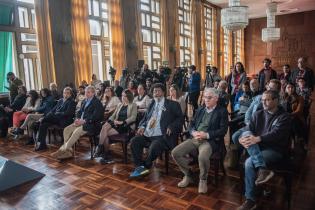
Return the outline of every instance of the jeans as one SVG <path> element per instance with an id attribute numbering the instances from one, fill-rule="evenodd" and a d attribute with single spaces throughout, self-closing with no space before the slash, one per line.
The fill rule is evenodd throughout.
<path id="1" fill-rule="evenodd" d="M 257 168 L 259 167 L 263 167 L 267 165 L 267 166 L 273 163 L 279 162 L 282 158 L 282 154 L 273 150 L 268 149 L 260 151 L 259 147 L 257 144 L 250 146 L 247 150 L 250 156 L 250 157 L 246 159 L 245 164 L 245 195 L 246 199 L 249 199 L 255 201 L 256 199 L 255 193 L 256 188 L 255 181 L 257 177 L 256 172 Z"/>

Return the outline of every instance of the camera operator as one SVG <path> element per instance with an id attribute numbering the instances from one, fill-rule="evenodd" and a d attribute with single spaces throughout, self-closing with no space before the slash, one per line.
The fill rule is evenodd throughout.
<path id="1" fill-rule="evenodd" d="M 189 103 L 193 105 L 194 109 L 194 114 L 195 112 L 195 110 L 198 109 L 198 100 L 200 93 L 200 87 L 201 77 L 199 72 L 197 72 L 196 67 L 197 66 L 192 65 L 188 68 L 188 72 L 190 76 L 188 82 L 188 83 Z"/>
<path id="2" fill-rule="evenodd" d="M 214 83 L 219 80 L 220 81 L 222 80 L 221 76 L 218 74 L 218 70 L 217 67 L 212 67 L 209 65 L 207 65 L 206 68 L 206 74 L 205 87 L 214 87 Z"/>

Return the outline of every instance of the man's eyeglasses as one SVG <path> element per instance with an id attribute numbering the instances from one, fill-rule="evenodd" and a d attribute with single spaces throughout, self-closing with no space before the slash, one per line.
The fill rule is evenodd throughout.
<path id="1" fill-rule="evenodd" d="M 214 97 L 212 96 L 203 96 L 204 99 L 206 99 L 210 100 Z"/>

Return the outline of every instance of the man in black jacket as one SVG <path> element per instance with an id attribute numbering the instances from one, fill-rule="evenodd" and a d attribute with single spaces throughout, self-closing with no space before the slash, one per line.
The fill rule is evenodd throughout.
<path id="1" fill-rule="evenodd" d="M 94 86 L 88 86 L 85 90 L 85 94 L 86 98 L 82 103 L 80 111 L 77 114 L 75 121 L 64 129 L 63 138 L 64 136 L 64 143 L 57 152 L 52 153 L 52 156 L 58 159 L 66 159 L 72 157 L 72 147 L 80 137 L 88 133 L 91 134 L 99 133 L 101 129 L 101 122 L 103 118 L 104 114 L 103 106 L 99 99 L 97 99 L 95 95 L 96 91 Z"/>
<path id="2" fill-rule="evenodd" d="M 26 102 L 27 95 L 26 97 L 27 90 L 25 86 L 20 86 L 18 89 L 18 94 L 19 95 L 15 96 L 14 100 L 9 106 L 5 106 L 5 108 L 1 103 L 0 108 L 0 137 L 5 137 L 7 136 L 8 128 L 12 123 L 13 113 L 17 111 L 20 111 Z"/>
<path id="3" fill-rule="evenodd" d="M 313 70 L 308 67 L 307 66 L 307 62 L 306 58 L 302 57 L 301 56 L 298 60 L 298 68 L 293 71 L 292 74 L 292 79 L 291 79 L 294 83 L 298 84 L 298 78 L 304 78 L 305 82 L 307 88 L 310 88 L 313 92 L 314 86 L 315 81 L 314 74 Z"/>
<path id="4" fill-rule="evenodd" d="M 40 143 L 35 149 L 35 151 L 38 151 L 47 149 L 46 142 L 46 138 L 48 126 L 57 125 L 64 128 L 65 127 L 72 123 L 75 111 L 75 103 L 73 98 L 72 97 L 72 90 L 70 87 L 66 87 L 63 91 L 63 98 L 59 100 L 52 110 L 39 120 L 40 124 L 39 125 L 38 135 L 37 138 L 37 142 L 41 142 Z"/>
<path id="5" fill-rule="evenodd" d="M 247 151 L 249 155 L 245 162 L 245 193 L 246 201 L 237 210 L 247 210 L 256 208 L 256 185 L 260 185 L 270 180 L 275 173 L 267 168 L 282 161 L 288 161 L 287 155 L 289 146 L 290 146 L 289 140 L 291 124 L 291 118 L 279 104 L 280 95 L 277 91 L 268 90 L 263 93 L 261 100 L 263 104 L 264 110 L 260 110 L 255 113 L 246 129 L 239 140 L 239 142 Z"/>
<path id="6" fill-rule="evenodd" d="M 273 69 L 271 67 L 271 60 L 269 58 L 265 58 L 263 61 L 264 66 L 263 69 L 260 70 L 258 74 L 259 87 L 259 91 L 263 92 L 265 89 L 266 84 L 268 84 L 271 79 L 277 79 L 277 72 Z"/>
<path id="7" fill-rule="evenodd" d="M 130 178 L 142 176 L 148 174 L 153 162 L 163 151 L 167 151 L 172 149 L 175 147 L 177 138 L 182 129 L 184 119 L 179 103 L 174 101 L 169 100 L 165 98 L 165 89 L 164 85 L 160 83 L 153 84 L 153 93 L 154 99 L 147 110 L 144 117 L 141 121 L 137 132 L 137 136 L 131 139 L 131 147 L 133 159 L 136 166 L 136 169 L 130 174 Z M 143 148 L 148 147 L 148 153 L 146 159 L 142 161 Z"/>
<path id="8" fill-rule="evenodd" d="M 207 182 L 208 172 L 210 165 L 210 158 L 211 154 L 219 149 L 220 145 L 224 143 L 224 137 L 228 128 L 228 113 L 226 107 L 218 105 L 219 95 L 219 91 L 213 88 L 205 88 L 203 98 L 205 103 L 204 107 L 199 108 L 189 127 L 189 132 L 192 138 L 189 139 L 175 147 L 172 152 L 174 159 L 183 173 L 184 173 L 184 177 L 182 181 L 178 183 L 178 187 L 187 187 L 192 181 L 189 163 L 189 159 L 185 156 L 195 150 L 199 151 L 198 159 L 200 171 L 200 178 L 198 190 L 199 193 L 207 193 Z"/>

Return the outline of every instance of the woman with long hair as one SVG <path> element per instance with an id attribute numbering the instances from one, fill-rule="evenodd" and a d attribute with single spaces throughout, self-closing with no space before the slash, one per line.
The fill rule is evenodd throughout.
<path id="1" fill-rule="evenodd" d="M 102 156 L 101 162 L 102 164 L 111 163 L 112 161 L 109 154 L 109 147 L 110 143 L 108 137 L 119 134 L 127 133 L 130 125 L 131 124 L 136 121 L 137 113 L 137 105 L 133 101 L 133 96 L 132 92 L 127 89 L 122 92 L 122 102 L 117 107 L 114 112 L 105 124 L 104 124 L 100 133 L 99 143 L 96 150 L 95 155 L 97 157 Z"/>
<path id="2" fill-rule="evenodd" d="M 169 92 L 169 96 L 167 98 L 174 101 L 178 102 L 180 104 L 182 112 L 183 112 L 184 115 L 186 111 L 186 105 L 185 96 L 181 94 L 181 92 L 179 90 L 178 86 L 176 84 L 172 84 L 171 86 L 170 84 Z"/>
<path id="3" fill-rule="evenodd" d="M 13 117 L 13 128 L 12 133 L 15 135 L 19 134 L 21 132 L 19 129 L 20 126 L 22 122 L 23 121 L 25 120 L 28 114 L 34 112 L 34 110 L 36 110 L 40 104 L 40 100 L 39 95 L 36 90 L 30 90 L 27 96 L 26 102 L 21 110 L 21 111 L 14 112 Z"/>
<path id="4" fill-rule="evenodd" d="M 115 97 L 114 89 L 111 87 L 106 87 L 104 95 L 101 101 L 104 107 L 105 107 L 105 111 L 104 114 L 105 120 L 109 118 L 110 116 L 115 110 L 117 106 L 120 102 L 119 98 L 116 95 Z"/>
<path id="5" fill-rule="evenodd" d="M 241 87 L 243 83 L 247 80 L 245 71 L 244 66 L 241 62 L 237 62 L 234 66 L 234 67 L 231 73 L 227 76 L 226 80 L 228 83 L 228 93 L 230 94 L 231 110 L 234 111 L 234 102 L 236 94 L 241 90 Z"/>

